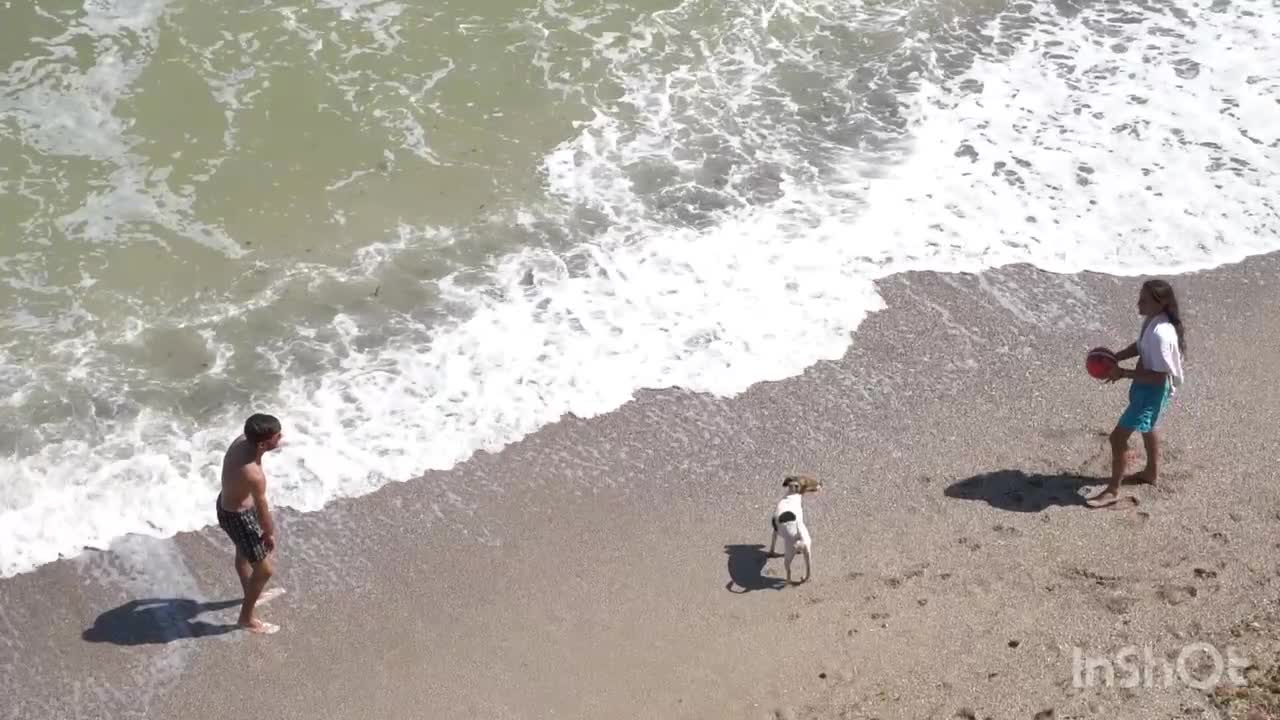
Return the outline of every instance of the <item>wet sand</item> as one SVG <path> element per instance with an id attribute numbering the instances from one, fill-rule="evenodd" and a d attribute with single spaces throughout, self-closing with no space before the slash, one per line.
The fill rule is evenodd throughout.
<path id="1" fill-rule="evenodd" d="M 1081 500 L 1105 482 L 1108 432 L 1125 405 L 1125 386 L 1096 383 L 1082 371 L 1087 348 L 1131 342 L 1141 321 L 1134 308 L 1140 278 L 1047 274 L 1021 265 L 976 275 L 906 274 L 880 283 L 888 308 L 865 321 L 846 356 L 726 400 L 678 390 L 645 392 L 616 412 L 590 419 L 567 418 L 502 451 L 309 514 L 282 513 L 277 585 L 288 590 L 261 611 L 282 632 L 266 638 L 225 631 L 239 600 L 228 542 L 216 528 L 163 540 L 134 537 L 0 582 L 0 698 L 4 718 L 292 718 L 1101 718 L 1208 717 L 1227 697 L 1155 677 L 1154 687 L 1073 687 L 1073 654 L 1113 657 L 1127 644 L 1175 655 L 1191 642 L 1235 648 L 1265 670 L 1279 651 L 1276 610 L 1280 397 L 1273 380 L 1280 341 L 1280 254 L 1174 279 L 1190 329 L 1186 385 L 1165 420 L 1166 456 L 1160 485 L 1124 488 L 1139 500 L 1133 509 L 1091 510 Z M 796 471 L 820 475 L 827 486 L 804 505 L 815 544 L 813 580 L 783 588 L 781 558 L 763 561 L 783 474 Z"/>

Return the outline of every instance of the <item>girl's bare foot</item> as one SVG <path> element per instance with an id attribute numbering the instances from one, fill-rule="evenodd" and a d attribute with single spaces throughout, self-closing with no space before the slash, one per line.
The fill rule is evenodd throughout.
<path id="1" fill-rule="evenodd" d="M 1107 489 L 1086 500 L 1086 505 L 1092 508 L 1109 508 L 1132 507 L 1138 506 L 1139 502 L 1137 498 L 1131 495 L 1120 496 L 1118 492 Z"/>
<path id="2" fill-rule="evenodd" d="M 1092 508 L 1097 508 L 1108 507 L 1115 504 L 1119 499 L 1118 491 L 1108 488 L 1086 499 L 1085 504 Z"/>

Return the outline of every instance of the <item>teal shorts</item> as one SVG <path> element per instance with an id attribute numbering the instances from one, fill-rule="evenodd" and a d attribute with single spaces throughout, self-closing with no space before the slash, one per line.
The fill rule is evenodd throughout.
<path id="1" fill-rule="evenodd" d="M 1167 406 L 1170 396 L 1170 386 L 1168 382 L 1159 385 L 1146 383 L 1131 382 L 1129 392 L 1129 404 L 1119 420 L 1119 425 L 1124 428 L 1143 433 L 1151 432 L 1155 429 L 1162 413 Z"/>

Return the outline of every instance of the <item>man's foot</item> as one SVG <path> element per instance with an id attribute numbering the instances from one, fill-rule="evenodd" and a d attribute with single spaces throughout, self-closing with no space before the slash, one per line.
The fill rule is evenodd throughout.
<path id="1" fill-rule="evenodd" d="M 278 625 L 264 622 L 256 618 L 254 618 L 247 622 L 242 621 L 237 624 L 242 628 L 257 634 L 263 634 L 267 635 L 276 633 L 280 629 Z"/>

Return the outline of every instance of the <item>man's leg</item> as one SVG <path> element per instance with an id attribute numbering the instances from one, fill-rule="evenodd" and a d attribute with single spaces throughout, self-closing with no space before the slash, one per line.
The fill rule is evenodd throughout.
<path id="1" fill-rule="evenodd" d="M 235 566 L 242 588 L 242 594 L 247 596 L 249 588 L 249 584 L 252 572 L 252 565 L 237 547 L 235 555 Z"/>
<path id="2" fill-rule="evenodd" d="M 271 633 L 276 631 L 279 627 L 260 621 L 254 614 L 255 607 L 274 571 L 274 559 L 272 555 L 268 555 L 252 566 L 252 572 L 248 580 L 239 620 L 240 625 L 254 632 Z"/>

